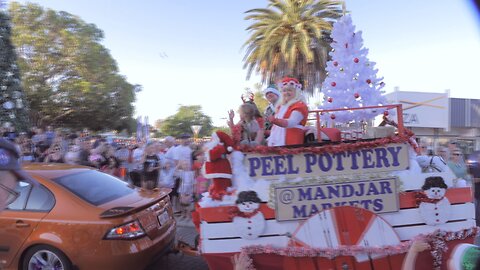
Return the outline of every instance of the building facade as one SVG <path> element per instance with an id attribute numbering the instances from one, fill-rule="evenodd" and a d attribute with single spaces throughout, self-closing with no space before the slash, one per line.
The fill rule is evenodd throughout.
<path id="1" fill-rule="evenodd" d="M 386 94 L 387 100 L 391 103 L 395 103 L 402 104 L 403 112 L 404 125 L 412 130 L 423 145 L 425 145 L 434 153 L 442 146 L 448 146 L 449 142 L 455 141 L 465 154 L 467 154 L 480 149 L 480 99 L 472 99 L 450 98 L 449 91 L 442 93 L 409 92 L 396 89 L 393 93 Z"/>

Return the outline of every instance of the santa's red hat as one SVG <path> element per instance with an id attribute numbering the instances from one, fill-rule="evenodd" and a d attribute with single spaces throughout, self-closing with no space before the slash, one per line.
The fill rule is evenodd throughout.
<path id="1" fill-rule="evenodd" d="M 302 86 L 296 78 L 286 77 L 285 76 L 282 80 L 281 84 L 281 88 L 287 87 L 288 86 L 292 86 L 296 88 L 297 90 L 301 90 L 302 88 Z"/>
<path id="2" fill-rule="evenodd" d="M 233 139 L 227 134 L 225 132 L 219 131 L 217 131 L 213 133 L 212 136 L 213 139 L 218 141 L 223 144 L 225 148 L 229 153 L 233 151 L 235 149 L 233 148 L 234 144 Z"/>

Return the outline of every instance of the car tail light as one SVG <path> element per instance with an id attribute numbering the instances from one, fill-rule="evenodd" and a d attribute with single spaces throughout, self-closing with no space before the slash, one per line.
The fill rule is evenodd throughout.
<path id="1" fill-rule="evenodd" d="M 116 227 L 112 229 L 106 234 L 105 239 L 121 239 L 125 240 L 136 239 L 145 236 L 145 233 L 139 222 L 136 220 L 129 223 Z"/>

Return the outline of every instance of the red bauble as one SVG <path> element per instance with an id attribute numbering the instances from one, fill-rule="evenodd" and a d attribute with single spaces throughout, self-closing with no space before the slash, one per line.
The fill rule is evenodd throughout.
<path id="1" fill-rule="evenodd" d="M 389 112 L 388 111 L 384 111 L 383 114 L 384 116 L 388 116 L 389 114 Z"/>
<path id="2" fill-rule="evenodd" d="M 367 84 L 370 84 L 371 82 L 370 78 L 369 80 L 368 78 L 366 81 Z"/>
<path id="3" fill-rule="evenodd" d="M 354 58 L 353 62 L 354 61 L 356 63 L 360 62 L 359 61 L 359 59 L 358 58 Z"/>
<path id="4" fill-rule="evenodd" d="M 330 103 L 332 103 L 333 102 L 333 98 L 331 97 L 330 97 L 326 100 Z"/>
<path id="5" fill-rule="evenodd" d="M 360 96 L 360 94 L 358 93 L 354 93 L 354 96 L 357 100 Z"/>
<path id="6" fill-rule="evenodd" d="M 331 86 L 335 87 L 336 86 L 336 82 L 333 82 L 332 81 Z"/>
<path id="7" fill-rule="evenodd" d="M 338 62 L 336 61 L 334 61 L 333 64 L 335 67 L 338 66 Z"/>
<path id="8" fill-rule="evenodd" d="M 330 117 L 333 121 L 336 117 L 335 114 L 331 114 Z"/>

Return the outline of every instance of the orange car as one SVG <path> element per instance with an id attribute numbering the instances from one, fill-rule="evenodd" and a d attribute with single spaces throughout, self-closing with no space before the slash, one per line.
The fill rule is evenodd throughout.
<path id="1" fill-rule="evenodd" d="M 169 188 L 150 191 L 139 189 L 107 174 L 86 167 L 54 164 L 31 164 L 23 168 L 42 185 L 33 187 L 27 182 L 19 182 L 16 189 L 21 195 L 0 214 L 0 269 L 85 269 L 89 270 L 122 269 L 143 269 L 157 257 L 161 256 L 173 246 L 174 242 L 176 227 L 168 194 Z"/>

